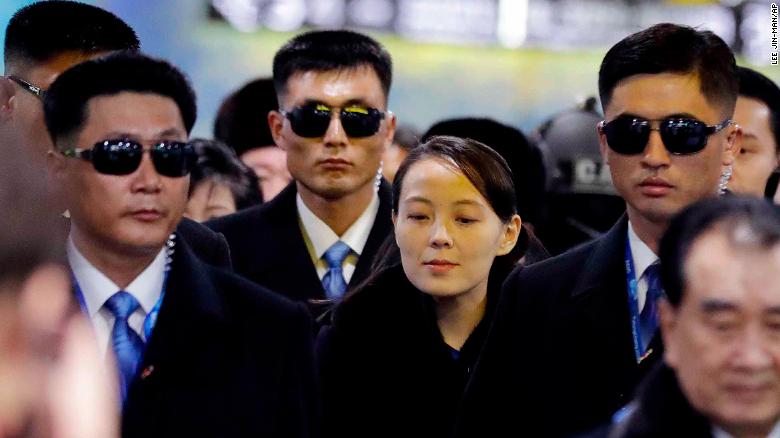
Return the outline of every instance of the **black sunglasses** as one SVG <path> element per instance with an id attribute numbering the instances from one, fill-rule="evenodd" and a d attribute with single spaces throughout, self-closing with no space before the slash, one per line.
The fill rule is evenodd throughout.
<path id="1" fill-rule="evenodd" d="M 24 89 L 35 96 L 42 101 L 44 100 L 46 91 L 41 88 L 30 83 L 18 77 L 12 75 L 8 75 L 7 78 L 21 86 Z"/>
<path id="2" fill-rule="evenodd" d="M 332 108 L 322 104 L 311 104 L 295 108 L 289 112 L 280 108 L 279 112 L 290 121 L 291 127 L 294 133 L 299 136 L 308 138 L 321 137 L 326 133 L 331 121 Z M 372 136 L 378 132 L 381 122 L 385 117 L 386 113 L 374 108 L 367 108 L 359 106 L 347 106 L 342 108 L 339 114 L 340 121 L 345 132 L 350 137 L 358 138 Z"/>
<path id="3" fill-rule="evenodd" d="M 687 155 L 697 153 L 704 149 L 710 136 L 720 131 L 733 122 L 729 118 L 718 124 L 711 127 L 698 120 L 685 118 L 670 118 L 658 120 L 659 124 L 658 128 L 651 127 L 651 122 L 656 121 L 628 115 L 617 118 L 609 122 L 602 121 L 598 124 L 599 129 L 606 137 L 608 146 L 615 152 L 626 155 L 635 155 L 643 152 L 648 142 L 651 131 L 655 130 L 659 131 L 665 147 L 669 153 L 676 155 Z"/>
<path id="4" fill-rule="evenodd" d="M 191 144 L 178 141 L 161 141 L 146 149 L 138 142 L 125 139 L 109 139 L 95 144 L 92 149 L 81 149 L 75 148 L 64 150 L 63 154 L 67 157 L 81 158 L 92 163 L 97 172 L 110 175 L 125 175 L 133 173 L 139 167 L 142 160 L 143 153 L 148 150 L 155 168 L 160 175 L 171 177 L 181 177 L 187 175 L 193 168 L 197 160 L 196 152 Z"/>

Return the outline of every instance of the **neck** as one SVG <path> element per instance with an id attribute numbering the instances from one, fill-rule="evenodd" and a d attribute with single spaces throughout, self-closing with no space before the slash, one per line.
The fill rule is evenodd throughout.
<path id="1" fill-rule="evenodd" d="M 661 238 L 668 227 L 668 221 L 653 221 L 637 213 L 628 205 L 627 212 L 632 228 L 639 238 L 643 242 L 657 255 Z"/>
<path id="2" fill-rule="evenodd" d="M 446 297 L 434 298 L 437 324 L 445 342 L 454 349 L 460 350 L 468 338 L 483 318 L 485 312 L 487 296 L 487 282 L 479 290 L 453 297 Z"/>
<path id="3" fill-rule="evenodd" d="M 89 239 L 72 224 L 71 229 L 71 236 L 74 244 L 80 253 L 97 269 L 107 277 L 121 289 L 125 288 L 149 266 L 163 247 L 152 250 L 140 250 L 114 251 L 109 249 L 104 245 L 97 244 Z"/>
<path id="4" fill-rule="evenodd" d="M 360 216 L 365 210 L 373 198 L 374 190 L 374 181 L 373 179 L 367 184 L 356 191 L 337 198 L 325 198 L 309 190 L 298 182 L 297 187 L 299 193 L 304 203 L 315 215 L 329 226 L 338 236 L 342 236 L 346 231 Z"/>

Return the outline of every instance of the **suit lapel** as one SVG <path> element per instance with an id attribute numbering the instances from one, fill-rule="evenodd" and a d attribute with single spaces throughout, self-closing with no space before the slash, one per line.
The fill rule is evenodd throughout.
<path id="1" fill-rule="evenodd" d="M 194 397 L 202 394 L 203 376 L 218 375 L 231 372 L 224 369 L 225 362 L 221 360 L 225 353 L 220 339 L 224 338 L 224 318 L 221 300 L 208 274 L 207 267 L 197 260 L 186 243 L 179 239 L 166 287 L 166 294 L 161 307 L 158 321 L 145 353 L 142 368 L 132 386 L 126 403 L 124 423 L 126 427 L 148 429 L 160 423 L 167 413 L 177 410 L 182 404 L 180 399 L 174 399 L 172 395 Z M 205 404 L 212 404 L 214 400 L 201 400 Z"/>
<path id="2" fill-rule="evenodd" d="M 636 366 L 626 282 L 626 272 L 624 266 L 625 243 L 627 238 L 627 219 L 625 216 L 602 237 L 586 263 L 576 287 L 572 294 L 572 304 L 578 320 L 583 321 L 585 342 L 592 344 L 585 347 L 599 354 L 595 354 L 596 360 L 603 364 L 606 369 L 613 368 L 617 370 L 635 370 Z M 622 380 L 628 376 L 616 375 L 614 377 Z"/>
<path id="3" fill-rule="evenodd" d="M 367 278 L 371 272 L 371 267 L 377 254 L 379 248 L 388 236 L 392 234 L 393 230 L 391 217 L 392 211 L 392 194 L 390 185 L 386 180 L 382 179 L 378 194 L 380 201 L 379 208 L 371 230 L 365 246 L 356 266 L 355 271 L 350 281 L 350 286 L 357 285 Z"/>

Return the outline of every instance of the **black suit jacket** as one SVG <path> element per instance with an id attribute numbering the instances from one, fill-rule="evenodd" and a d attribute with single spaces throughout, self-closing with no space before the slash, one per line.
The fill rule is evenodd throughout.
<path id="1" fill-rule="evenodd" d="M 176 229 L 176 234 L 180 237 L 185 239 L 196 256 L 202 261 L 213 266 L 219 267 L 230 270 L 232 269 L 229 247 L 225 238 L 222 234 L 213 232 L 211 229 L 197 222 L 187 218 L 182 218 Z"/>
<path id="2" fill-rule="evenodd" d="M 323 328 L 317 339 L 317 355 L 322 384 L 324 437 L 392 437 L 417 436 L 430 438 L 447 437 L 452 433 L 462 394 L 487 332 L 492 312 L 500 287 L 500 282 L 490 289 L 485 316 L 461 349 L 459 359 L 453 359 L 451 350 L 445 343 L 438 327 L 432 298 L 416 289 L 409 281 L 399 265 L 377 276 L 372 283 L 355 291 L 337 307 L 332 325 Z"/>
<path id="3" fill-rule="evenodd" d="M 308 251 L 300 228 L 296 203 L 296 185 L 294 181 L 270 202 L 241 211 L 235 214 L 209 221 L 206 225 L 225 236 L 229 245 L 235 272 L 254 282 L 295 300 L 325 299 L 325 293 Z M 373 259 L 379 247 L 387 236 L 392 233 L 391 206 L 392 196 L 389 184 L 383 179 L 379 191 L 380 204 L 375 221 L 350 282 L 350 286 L 357 285 L 368 277 Z"/>
<path id="4" fill-rule="evenodd" d="M 497 437 L 513 431 L 532 431 L 539 436 L 565 436 L 589 429 L 608 420 L 614 412 L 630 401 L 636 385 L 647 370 L 663 353 L 658 335 L 651 343 L 652 353 L 638 365 L 636 360 L 632 335 L 624 259 L 628 220 L 624 217 L 600 238 L 554 258 L 515 271 L 505 282 L 495 321 L 471 383 L 467 389 L 459 429 L 460 436 L 492 436 L 484 428 L 493 428 Z M 510 403 L 501 402 L 499 394 L 509 399 Z"/>
<path id="5" fill-rule="evenodd" d="M 318 391 L 314 364 L 311 320 L 304 306 L 291 302 L 226 271 L 209 266 L 196 258 L 184 238 L 179 238 L 157 324 L 148 343 L 140 373 L 131 385 L 123 413 L 123 437 L 189 436 L 196 437 L 310 437 L 318 430 Z"/>

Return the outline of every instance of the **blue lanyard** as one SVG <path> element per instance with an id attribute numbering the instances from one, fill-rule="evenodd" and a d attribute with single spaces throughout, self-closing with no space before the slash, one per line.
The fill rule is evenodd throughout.
<path id="1" fill-rule="evenodd" d="M 648 354 L 642 351 L 642 346 L 640 330 L 640 316 L 638 300 L 638 283 L 630 247 L 630 242 L 626 238 L 625 255 L 625 264 L 628 295 L 628 301 L 631 317 L 632 335 L 636 360 L 639 364 Z"/>
<path id="2" fill-rule="evenodd" d="M 169 270 L 166 268 L 164 275 L 160 296 L 153 307 L 144 320 L 143 329 L 146 343 L 148 344 L 157 321 L 160 308 L 165 295 Z M 76 297 L 80 307 L 86 316 L 89 318 L 89 313 L 83 293 L 74 274 L 73 277 L 73 281 Z"/>

